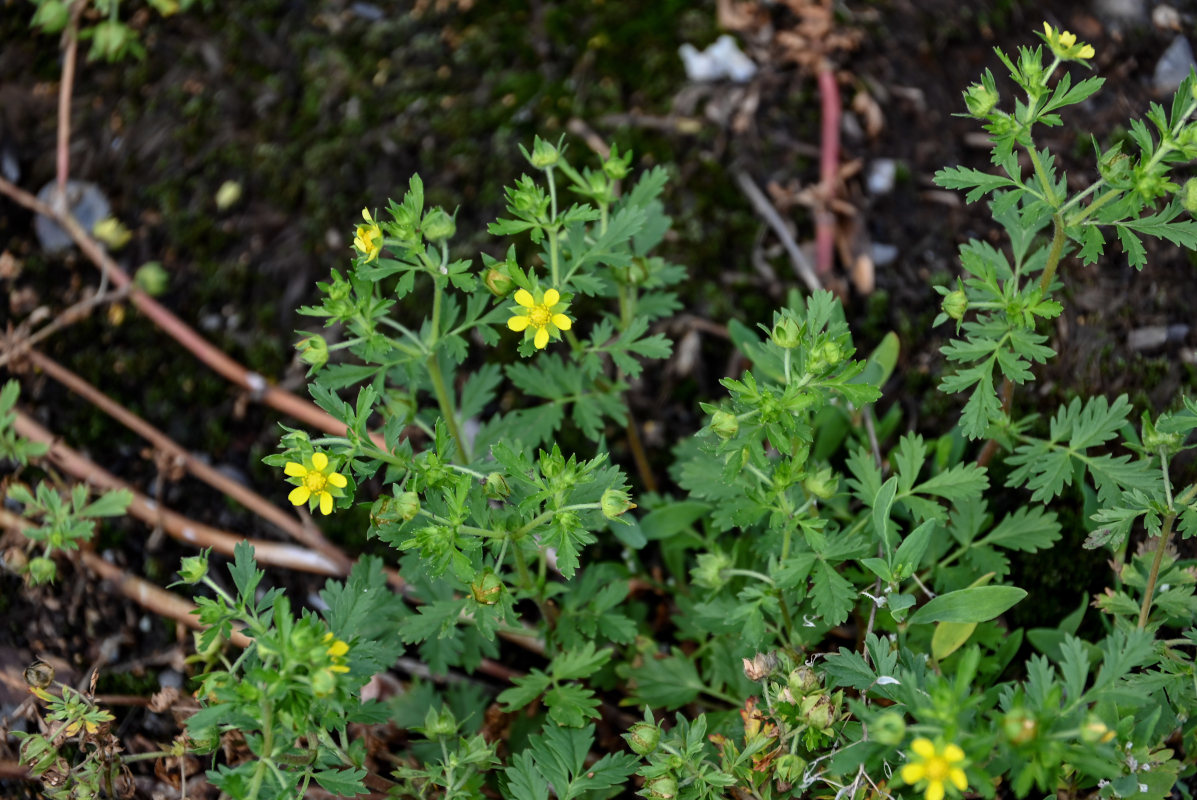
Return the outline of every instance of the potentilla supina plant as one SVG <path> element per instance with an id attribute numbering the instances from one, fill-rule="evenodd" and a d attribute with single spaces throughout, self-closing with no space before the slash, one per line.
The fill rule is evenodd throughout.
<path id="1" fill-rule="evenodd" d="M 383 235 L 379 226 L 368 209 L 363 209 L 362 214 L 365 223 L 357 226 L 353 245 L 364 256 L 367 263 L 376 259 L 380 253 L 383 241 Z"/>
<path id="2" fill-rule="evenodd" d="M 544 349 L 551 338 L 556 339 L 560 338 L 560 332 L 570 330 L 572 326 L 572 320 L 564 313 L 568 307 L 568 302 L 562 302 L 558 291 L 551 288 L 542 292 L 538 289 L 536 295 L 525 289 L 520 289 L 513 295 L 518 307 L 512 309 L 514 314 L 507 322 L 509 329 L 516 332 L 525 332 L 525 338 L 532 336 L 534 346 L 538 349 Z"/>
<path id="3" fill-rule="evenodd" d="M 915 758 L 911 759 L 901 768 L 900 775 L 904 782 L 917 788 L 924 787 L 924 800 L 943 800 L 948 783 L 962 793 L 967 787 L 967 777 L 961 765 L 965 758 L 963 750 L 953 742 L 938 748 L 931 740 L 920 737 L 911 742 L 910 748 Z"/>
<path id="4" fill-rule="evenodd" d="M 348 482 L 345 476 L 330 469 L 330 463 L 327 455 L 316 451 L 309 459 L 305 458 L 304 462 L 287 462 L 284 467 L 284 472 L 297 487 L 288 494 L 288 500 L 296 506 L 308 503 L 310 508 L 318 507 L 323 515 L 331 514 L 335 499 L 342 496 L 342 490 L 347 486 Z"/>

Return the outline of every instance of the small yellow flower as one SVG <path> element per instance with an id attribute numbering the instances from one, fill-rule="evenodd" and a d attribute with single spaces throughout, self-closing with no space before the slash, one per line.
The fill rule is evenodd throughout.
<path id="1" fill-rule="evenodd" d="M 355 248 L 366 257 L 367 264 L 377 258 L 383 243 L 383 235 L 377 223 L 372 217 L 368 209 L 363 209 L 362 214 L 366 224 L 358 225 L 356 229 L 356 235 L 353 243 Z"/>
<path id="2" fill-rule="evenodd" d="M 901 768 L 900 775 L 903 781 L 910 785 L 926 783 L 924 800 L 943 800 L 945 793 L 945 783 L 949 783 L 962 793 L 967 787 L 967 779 L 964 771 L 960 765 L 965 759 L 964 751 L 955 744 L 949 744 L 939 749 L 927 738 L 917 738 L 911 742 L 911 750 L 919 759 L 906 764 Z"/>
<path id="3" fill-rule="evenodd" d="M 285 474 L 295 480 L 296 488 L 288 495 L 288 500 L 298 506 L 310 501 L 312 506 L 318 505 L 321 513 L 328 515 L 332 511 L 334 499 L 341 496 L 341 490 L 349 483 L 344 475 L 329 470 L 329 459 L 325 453 L 315 452 L 308 463 L 287 462 L 284 467 Z"/>
<path id="4" fill-rule="evenodd" d="M 572 320 L 564 312 L 569 303 L 560 302 L 560 293 L 555 289 L 548 289 L 535 298 L 532 293 L 524 289 L 519 289 L 513 297 L 520 308 L 513 309 L 514 315 L 506 322 L 510 330 L 520 332 L 530 330 L 534 332 L 533 343 L 537 349 L 544 349 L 549 341 L 550 337 L 559 338 L 561 331 L 571 330 Z"/>
<path id="5" fill-rule="evenodd" d="M 95 223 L 92 230 L 92 235 L 113 250 L 118 250 L 128 243 L 132 236 L 130 230 L 118 219 L 114 217 L 107 217 Z"/>
<path id="6" fill-rule="evenodd" d="M 349 650 L 348 644 L 342 640 L 336 639 L 332 632 L 327 632 L 323 638 L 323 642 L 327 645 L 327 654 L 332 662 L 328 669 L 335 673 L 347 673 L 350 669 L 345 663 L 345 656 Z"/>
<path id="7" fill-rule="evenodd" d="M 1087 60 L 1094 57 L 1095 51 L 1091 45 L 1082 43 L 1078 44 L 1075 34 L 1067 31 L 1058 31 L 1045 21 L 1044 26 L 1044 37 L 1054 55 L 1063 60 Z"/>

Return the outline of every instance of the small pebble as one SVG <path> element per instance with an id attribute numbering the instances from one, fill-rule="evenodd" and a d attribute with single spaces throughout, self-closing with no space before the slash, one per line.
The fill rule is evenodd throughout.
<path id="1" fill-rule="evenodd" d="M 877 242 L 873 242 L 870 249 L 870 255 L 876 267 L 883 267 L 892 263 L 897 259 L 899 252 L 899 248 L 891 244 Z"/>
<path id="2" fill-rule="evenodd" d="M 1185 324 L 1174 324 L 1167 326 L 1149 326 L 1133 330 L 1128 335 L 1127 344 L 1130 349 L 1136 351 L 1142 351 L 1156 349 L 1170 342 L 1182 341 L 1188 335 L 1189 326 Z"/>
<path id="3" fill-rule="evenodd" d="M 93 183 L 85 181 L 68 180 L 66 189 L 67 203 L 71 213 L 88 233 L 92 231 L 96 223 L 111 215 L 111 206 L 100 187 Z M 34 220 L 35 233 L 43 249 L 50 253 L 60 253 L 69 249 L 73 244 L 70 236 L 49 218 L 39 215 Z M 38 192 L 37 198 L 44 203 L 53 206 L 57 186 L 56 181 L 51 181 Z"/>
<path id="4" fill-rule="evenodd" d="M 892 159 L 877 159 L 869 163 L 866 176 L 866 186 L 870 194 L 876 196 L 888 194 L 893 190 L 896 177 L 896 162 Z"/>
<path id="5" fill-rule="evenodd" d="M 1153 88 L 1158 94 L 1165 95 L 1170 94 L 1175 91 L 1193 68 L 1197 66 L 1191 46 L 1187 38 L 1182 35 L 1178 35 L 1163 53 L 1156 65 L 1153 77 Z"/>

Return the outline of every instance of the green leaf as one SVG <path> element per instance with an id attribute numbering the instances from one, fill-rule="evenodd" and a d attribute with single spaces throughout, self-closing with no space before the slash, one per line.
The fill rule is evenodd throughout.
<path id="1" fill-rule="evenodd" d="M 548 708 L 549 719 L 559 725 L 577 728 L 583 726 L 588 719 L 596 719 L 601 716 L 597 709 L 600 703 L 591 689 L 575 684 L 566 684 L 549 689 L 545 694 L 545 704 Z"/>
<path id="2" fill-rule="evenodd" d="M 621 786 L 636 768 L 640 759 L 629 753 L 610 753 L 587 767 L 586 760 L 594 741 L 594 726 L 571 728 L 547 724 L 541 734 L 530 738 L 527 748 L 512 758 L 512 765 L 504 770 L 507 781 L 502 793 L 509 800 L 547 800 L 549 785 L 558 800 L 573 800 L 589 792 L 599 792 L 608 797 L 611 787 Z"/>
<path id="3" fill-rule="evenodd" d="M 984 622 L 995 618 L 1025 598 L 1028 594 L 1024 589 L 1008 586 L 981 586 L 958 590 L 937 596 L 921 607 L 910 617 L 909 624 L 919 624 L 944 621 L 953 622 Z"/>
<path id="4" fill-rule="evenodd" d="M 555 680 L 569 680 L 586 678 L 592 675 L 602 667 L 612 656 L 612 650 L 606 648 L 596 653 L 594 642 L 587 642 L 583 647 L 560 654 L 553 659 L 549 671 Z"/>
<path id="5" fill-rule="evenodd" d="M 254 591 L 258 583 L 264 576 L 264 572 L 256 569 L 256 562 L 254 558 L 254 549 L 249 543 L 243 540 L 235 545 L 234 552 L 234 563 L 229 566 L 229 571 L 240 597 L 252 602 Z"/>
<path id="6" fill-rule="evenodd" d="M 710 513 L 712 506 L 708 503 L 696 501 L 679 501 L 670 503 L 649 513 L 639 520 L 640 528 L 647 540 L 664 540 L 691 528 L 692 524 Z"/>
<path id="7" fill-rule="evenodd" d="M 351 797 L 368 792 L 363 782 L 367 772 L 364 768 L 349 768 L 341 770 L 324 770 L 313 773 L 313 777 L 322 788 L 332 794 L 339 797 Z"/>
<path id="8" fill-rule="evenodd" d="M 978 623 L 972 622 L 968 623 L 944 621 L 937 624 L 932 637 L 932 654 L 936 661 L 942 661 L 966 643 L 977 627 Z"/>
<path id="9" fill-rule="evenodd" d="M 1020 188 L 1020 184 L 1007 176 L 994 175 L 970 168 L 962 167 L 943 168 L 936 173 L 933 180 L 938 185 L 944 188 L 960 190 L 969 189 L 965 202 L 972 203 L 989 193 L 1005 188 Z"/>
<path id="10" fill-rule="evenodd" d="M 693 701 L 705 687 L 693 662 L 674 647 L 672 655 L 664 658 L 647 657 L 640 666 L 626 669 L 634 683 L 635 704 L 672 710 Z"/>
<path id="11" fill-rule="evenodd" d="M 823 561 L 818 561 L 813 572 L 813 582 L 810 594 L 814 608 L 825 624 L 835 627 L 847 619 L 858 595 L 853 584 L 838 574 L 835 568 Z"/>
<path id="12" fill-rule="evenodd" d="M 977 544 L 986 544 L 1020 551 L 1033 552 L 1051 547 L 1060 537 L 1061 528 L 1054 513 L 1037 507 L 1024 507 L 1007 516 Z"/>
<path id="13" fill-rule="evenodd" d="M 518 711 L 531 703 L 543 693 L 552 684 L 552 679 L 546 674 L 536 669 L 534 669 L 525 676 L 516 677 L 512 679 L 513 686 L 500 693 L 496 699 L 507 712 Z"/>
<path id="14" fill-rule="evenodd" d="M 85 517 L 96 517 L 119 516 L 125 514 L 129 505 L 133 499 L 133 493 L 126 489 L 121 489 L 107 492 L 78 511 L 79 515 Z"/>

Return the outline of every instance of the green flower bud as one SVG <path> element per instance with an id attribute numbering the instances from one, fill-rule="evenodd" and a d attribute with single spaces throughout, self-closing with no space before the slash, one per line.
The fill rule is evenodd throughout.
<path id="1" fill-rule="evenodd" d="M 837 713 L 830 697 L 826 693 L 809 698 L 803 702 L 803 719 L 813 728 L 822 732 L 827 732 L 836 721 Z"/>
<path id="2" fill-rule="evenodd" d="M 68 4 L 57 0 L 42 0 L 32 19 L 32 25 L 39 27 L 46 33 L 57 33 L 64 28 L 69 20 L 70 13 Z"/>
<path id="3" fill-rule="evenodd" d="M 201 581 L 205 577 L 208 570 L 208 563 L 209 551 L 205 550 L 200 555 L 187 557 L 182 558 L 179 572 L 182 582 L 186 584 L 195 584 Z"/>
<path id="4" fill-rule="evenodd" d="M 455 218 L 439 207 L 435 207 L 427 212 L 423 219 L 421 227 L 425 237 L 432 242 L 440 242 L 451 238 L 456 231 Z"/>
<path id="5" fill-rule="evenodd" d="M 792 784 L 801 780 L 807 767 L 807 762 L 799 756 L 791 753 L 787 753 L 778 757 L 774 763 L 774 769 L 775 777 L 783 783 Z"/>
<path id="6" fill-rule="evenodd" d="M 712 418 L 710 426 L 717 436 L 723 439 L 730 439 L 736 436 L 739 430 L 739 422 L 736 416 L 732 413 L 720 410 L 715 412 Z"/>
<path id="7" fill-rule="evenodd" d="M 430 739 L 435 739 L 451 737 L 456 733 L 458 725 L 456 719 L 451 710 L 443 706 L 438 710 L 430 707 L 426 713 L 424 724 L 424 735 Z"/>
<path id="8" fill-rule="evenodd" d="M 134 283 L 147 294 L 154 297 L 162 295 L 168 287 L 170 278 L 169 274 L 158 261 L 152 261 L 144 264 L 135 271 L 134 278 Z"/>
<path id="9" fill-rule="evenodd" d="M 723 586 L 726 581 L 722 574 L 724 570 L 733 567 L 733 560 L 721 551 L 700 554 L 697 559 L 697 564 L 690 573 L 694 584 L 702 588 L 717 590 Z"/>
<path id="10" fill-rule="evenodd" d="M 1183 207 L 1193 216 L 1197 216 L 1197 178 L 1190 178 L 1183 186 L 1181 194 L 1181 199 Z"/>
<path id="11" fill-rule="evenodd" d="M 498 472 L 491 472 L 485 477 L 484 494 L 489 500 L 502 500 L 510 495 L 510 488 L 504 476 Z"/>
<path id="12" fill-rule="evenodd" d="M 784 349 L 792 349 L 798 346 L 801 340 L 802 330 L 798 323 L 790 317 L 784 317 L 774 325 L 771 336 L 773 343 Z"/>
<path id="13" fill-rule="evenodd" d="M 602 171 L 612 180 L 621 180 L 629 173 L 632 156 L 631 151 L 627 152 L 621 156 L 618 151 L 617 147 L 613 145 L 609 157 L 602 163 Z"/>
<path id="14" fill-rule="evenodd" d="M 328 361 L 329 351 L 327 341 L 320 334 L 308 334 L 295 345 L 301 360 L 315 369 L 322 367 Z"/>
<path id="15" fill-rule="evenodd" d="M 894 711 L 886 711 L 869 725 L 868 730 L 870 738 L 888 746 L 895 747 L 901 743 L 905 736 L 907 726 L 903 715 Z"/>
<path id="16" fill-rule="evenodd" d="M 492 267 L 486 272 L 483 280 L 488 290 L 496 297 L 505 297 L 511 292 L 515 285 L 514 282 L 506 272 L 500 267 Z"/>
<path id="17" fill-rule="evenodd" d="M 803 665 L 791 671 L 787 678 L 787 685 L 794 697 L 803 697 L 821 688 L 821 683 L 817 674 L 809 667 Z"/>
<path id="18" fill-rule="evenodd" d="M 581 521 L 579 515 L 572 511 L 559 511 L 554 518 L 554 522 L 558 528 L 564 531 L 571 532 L 575 532 L 581 529 Z"/>
<path id="19" fill-rule="evenodd" d="M 632 750 L 639 755 L 647 755 L 656 750 L 661 737 L 661 731 L 659 727 L 646 721 L 641 721 L 634 724 L 624 736 Z"/>
<path id="20" fill-rule="evenodd" d="M 608 488 L 601 497 L 600 506 L 604 517 L 610 520 L 614 520 L 628 511 L 637 507 L 635 503 L 631 503 L 629 494 L 625 491 Z"/>
<path id="21" fill-rule="evenodd" d="M 606 195 L 610 188 L 610 180 L 608 175 L 603 172 L 588 172 L 585 177 L 590 190 L 595 196 L 601 197 Z"/>
<path id="22" fill-rule="evenodd" d="M 1015 746 L 1021 746 L 1029 743 L 1037 737 L 1038 727 L 1035 716 L 1023 708 L 1015 708 L 1002 717 L 1002 730 L 1008 741 Z"/>
<path id="23" fill-rule="evenodd" d="M 838 488 L 838 480 L 831 468 L 827 467 L 806 477 L 803 484 L 806 491 L 817 498 L 825 500 L 835 495 Z"/>
<path id="24" fill-rule="evenodd" d="M 476 602 L 482 605 L 494 605 L 499 599 L 503 589 L 503 583 L 500 577 L 490 570 L 485 570 L 471 585 L 471 593 Z"/>
<path id="25" fill-rule="evenodd" d="M 820 373 L 837 365 L 843 359 L 843 351 L 837 343 L 830 340 L 826 340 L 815 347 L 808 360 L 808 370 L 813 373 Z"/>
<path id="26" fill-rule="evenodd" d="M 964 93 L 965 104 L 970 114 L 976 117 L 984 118 L 996 106 L 1000 98 L 997 91 L 978 83 L 974 83 Z"/>
<path id="27" fill-rule="evenodd" d="M 671 800 L 677 795 L 678 785 L 676 779 L 669 775 L 662 775 L 646 781 L 645 788 L 648 792 L 647 797 L 657 800 Z"/>
<path id="28" fill-rule="evenodd" d="M 39 585 L 54 581 L 56 577 L 56 566 L 53 560 L 47 557 L 41 556 L 30 560 L 27 567 L 30 580 L 33 585 Z"/>
<path id="29" fill-rule="evenodd" d="M 416 517 L 419 513 L 421 508 L 419 496 L 416 492 L 407 491 L 397 497 L 395 505 L 395 512 L 405 521 L 410 521 Z"/>
<path id="30" fill-rule="evenodd" d="M 537 136 L 534 140 L 533 149 L 531 154 L 521 148 L 530 164 L 537 169 L 546 169 L 556 164 L 560 158 L 560 154 L 557 148 L 549 142 Z"/>
<path id="31" fill-rule="evenodd" d="M 950 318 L 958 321 L 962 320 L 969 306 L 969 302 L 966 294 L 962 289 L 957 289 L 947 294 L 944 298 L 941 304 L 942 311 Z"/>

